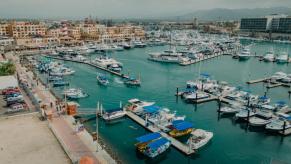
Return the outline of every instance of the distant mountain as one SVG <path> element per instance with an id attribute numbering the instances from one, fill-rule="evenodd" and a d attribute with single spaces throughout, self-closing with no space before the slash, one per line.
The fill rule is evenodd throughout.
<path id="1" fill-rule="evenodd" d="M 240 20 L 241 18 L 254 17 L 263 17 L 267 15 L 274 14 L 283 14 L 290 15 L 291 17 L 291 8 L 285 7 L 274 7 L 272 8 L 265 8 L 245 9 L 226 9 L 220 8 L 208 10 L 203 10 L 195 11 L 195 12 L 183 15 L 176 17 L 180 20 L 191 20 L 196 17 L 199 20 L 203 20 L 207 21 L 214 20 Z"/>

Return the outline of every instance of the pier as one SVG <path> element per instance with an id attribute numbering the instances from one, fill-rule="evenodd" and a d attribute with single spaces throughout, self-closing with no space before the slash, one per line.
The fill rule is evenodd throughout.
<path id="1" fill-rule="evenodd" d="M 170 136 L 166 133 L 163 132 L 158 128 L 153 125 L 150 125 L 146 126 L 146 122 L 140 117 L 133 113 L 129 111 L 127 111 L 126 114 L 129 118 L 136 122 L 148 130 L 152 132 L 158 132 L 164 137 L 171 141 L 171 145 L 177 149 L 178 150 L 182 152 L 187 155 L 191 155 L 192 154 L 196 152 L 191 148 L 191 147 L 187 145 L 182 143 L 176 139 Z"/>
<path id="2" fill-rule="evenodd" d="M 264 78 L 252 80 L 245 82 L 248 84 L 252 84 L 264 82 L 265 83 L 270 83 L 265 87 L 268 89 L 283 86 L 281 87 L 285 87 L 290 88 L 291 86 L 290 84 L 288 84 L 276 81 L 272 81 L 270 77 L 268 78 Z"/>
<path id="3" fill-rule="evenodd" d="M 54 56 L 43 55 L 43 56 L 54 59 L 73 62 L 79 63 L 86 64 L 93 67 L 97 68 L 110 73 L 114 75 L 118 76 L 122 78 L 128 79 L 129 77 L 128 75 L 124 75 L 124 74 L 113 71 L 103 67 L 97 65 L 92 63 L 93 62 L 85 62 L 77 60 L 72 59 L 68 59 Z"/>
<path id="4" fill-rule="evenodd" d="M 266 82 L 271 78 L 262 78 L 260 79 L 251 80 L 245 83 L 249 84 L 253 84 L 262 82 Z"/>

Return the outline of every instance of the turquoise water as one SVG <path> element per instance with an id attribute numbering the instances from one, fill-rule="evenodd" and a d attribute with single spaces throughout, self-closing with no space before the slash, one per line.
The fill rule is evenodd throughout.
<path id="1" fill-rule="evenodd" d="M 124 71 L 136 76 L 141 73 L 142 85 L 140 88 L 129 88 L 124 85 L 118 77 L 107 74 L 110 79 L 110 83 L 108 87 L 99 86 L 96 81 L 96 73 L 101 71 L 86 65 L 69 62 L 64 62 L 76 71 L 75 75 L 70 77 L 71 87 L 80 87 L 91 96 L 87 98 L 79 101 L 82 108 L 96 108 L 96 102 L 100 100 L 105 108 L 113 108 L 119 106 L 119 101 L 125 102 L 131 98 L 138 98 L 142 100 L 155 101 L 159 106 L 166 107 L 179 114 L 187 116 L 186 120 L 193 122 L 196 127 L 214 132 L 214 137 L 210 143 L 205 147 L 192 156 L 186 156 L 172 148 L 160 157 L 154 160 L 144 159 L 137 156 L 134 145 L 136 137 L 148 133 L 143 128 L 134 122 L 127 118 L 116 124 L 106 124 L 102 121 L 99 129 L 102 137 L 113 149 L 125 163 L 203 163 L 268 163 L 272 160 L 281 160 L 287 162 L 291 161 L 290 151 L 291 149 L 291 137 L 287 137 L 283 138 L 279 136 L 271 135 L 262 132 L 246 129 L 244 124 L 234 122 L 232 118 L 219 118 L 217 112 L 217 102 L 212 102 L 196 105 L 184 103 L 180 98 L 177 102 L 175 95 L 176 87 L 185 88 L 185 81 L 197 78 L 199 71 L 211 74 L 214 79 L 227 81 L 234 86 L 242 86 L 246 89 L 250 90 L 255 94 L 263 95 L 266 90 L 262 84 L 250 85 L 245 84 L 246 81 L 271 75 L 275 72 L 280 71 L 291 73 L 291 64 L 279 65 L 275 63 L 267 63 L 261 62 L 256 58 L 243 62 L 233 59 L 229 56 L 223 56 L 200 63 L 185 67 L 173 64 L 163 64 L 154 62 L 147 60 L 147 53 L 164 50 L 168 47 L 150 47 L 142 49 L 136 49 L 110 54 L 124 64 Z M 276 54 L 287 50 L 291 55 L 291 45 L 262 42 L 257 42 L 252 47 L 252 53 L 263 54 L 272 47 Z M 285 100 L 291 105 L 286 88 L 278 87 L 279 88 L 270 89 L 267 95 L 272 98 L 273 103 L 279 100 Z M 96 127 L 95 120 L 87 124 L 93 131 Z M 58 93 L 61 91 L 56 89 Z"/>

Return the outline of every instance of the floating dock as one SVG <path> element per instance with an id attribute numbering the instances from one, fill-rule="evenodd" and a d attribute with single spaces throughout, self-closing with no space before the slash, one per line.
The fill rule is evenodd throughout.
<path id="1" fill-rule="evenodd" d="M 158 132 L 164 137 L 171 141 L 171 145 L 177 149 L 178 150 L 187 155 L 191 155 L 191 154 L 195 153 L 195 150 L 191 149 L 191 147 L 190 146 L 183 143 L 182 143 L 176 139 L 170 136 L 166 133 L 163 132 L 158 128 L 152 125 L 150 125 L 146 126 L 146 122 L 140 117 L 133 113 L 129 111 L 127 111 L 126 114 L 127 116 L 142 126 L 148 130 L 152 132 Z"/>
<path id="2" fill-rule="evenodd" d="M 262 79 L 251 80 L 245 83 L 249 84 L 253 84 L 262 82 L 266 82 L 271 78 L 260 78 Z"/>
<path id="3" fill-rule="evenodd" d="M 263 82 L 269 82 L 270 84 L 266 86 L 268 89 L 271 88 L 280 87 L 278 86 L 286 87 L 290 88 L 291 86 L 290 84 L 282 83 L 283 82 L 272 81 L 271 78 L 260 78 L 262 79 L 258 79 L 245 82 L 248 84 L 253 84 Z"/>
<path id="4" fill-rule="evenodd" d="M 67 61 L 79 63 L 86 64 L 93 67 L 97 68 L 110 73 L 114 75 L 118 76 L 122 78 L 128 79 L 129 77 L 128 75 L 124 75 L 124 74 L 113 71 L 103 67 L 97 65 L 90 62 L 85 62 L 77 60 L 63 58 L 54 56 L 43 55 L 46 57 L 48 57 L 54 59 Z"/>

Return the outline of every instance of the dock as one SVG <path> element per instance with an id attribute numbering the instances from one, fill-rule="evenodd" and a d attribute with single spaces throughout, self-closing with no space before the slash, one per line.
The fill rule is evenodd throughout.
<path id="1" fill-rule="evenodd" d="M 288 84 L 276 81 L 272 81 L 270 77 L 268 78 L 264 78 L 253 80 L 248 81 L 245 83 L 249 84 L 253 84 L 262 82 L 266 82 L 270 83 L 265 87 L 269 89 L 271 88 L 280 87 L 280 86 L 290 88 L 291 86 L 290 84 Z"/>
<path id="2" fill-rule="evenodd" d="M 171 145 L 177 149 L 178 150 L 187 155 L 191 155 L 191 154 L 195 153 L 195 150 L 191 149 L 191 147 L 183 143 L 182 143 L 176 139 L 170 136 L 166 133 L 163 132 L 158 128 L 153 125 L 150 125 L 146 126 L 146 122 L 140 117 L 133 113 L 129 111 L 127 111 L 126 114 L 129 118 L 136 122 L 148 130 L 152 132 L 158 132 L 164 137 L 171 141 Z"/>
<path id="3" fill-rule="evenodd" d="M 184 62 L 180 63 L 178 63 L 182 66 L 185 66 L 201 62 L 207 60 L 217 57 L 224 55 L 230 55 L 232 53 L 236 52 L 236 50 L 226 50 L 228 51 L 224 51 L 216 53 L 215 53 L 212 55 L 208 55 L 204 57 L 204 56 L 201 58 L 197 59 Z"/>
<path id="4" fill-rule="evenodd" d="M 85 62 L 77 60 L 64 58 L 54 56 L 44 55 L 43 56 L 54 59 L 60 60 L 73 62 L 85 64 L 91 66 L 102 70 L 110 73 L 114 75 L 118 76 L 122 78 L 128 79 L 130 77 L 127 75 L 125 75 L 121 73 L 113 71 L 103 67 L 97 65 L 91 62 Z"/>
<path id="5" fill-rule="evenodd" d="M 262 82 L 266 82 L 271 78 L 260 78 L 262 79 L 257 79 L 248 81 L 245 83 L 249 84 L 253 84 Z"/>

